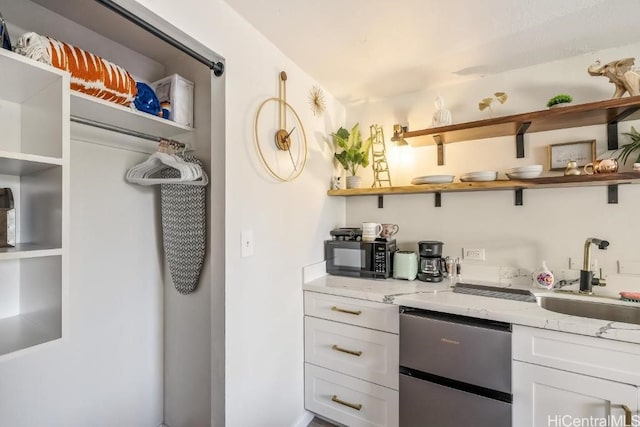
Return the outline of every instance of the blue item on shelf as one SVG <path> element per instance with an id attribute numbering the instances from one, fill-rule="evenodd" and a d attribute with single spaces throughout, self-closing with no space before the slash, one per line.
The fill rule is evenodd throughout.
<path id="1" fill-rule="evenodd" d="M 140 82 L 136 82 L 137 94 L 134 100 L 134 104 L 137 109 L 146 113 L 158 116 L 161 111 L 160 103 L 155 93 L 152 88 L 148 85 L 144 83 Z"/>

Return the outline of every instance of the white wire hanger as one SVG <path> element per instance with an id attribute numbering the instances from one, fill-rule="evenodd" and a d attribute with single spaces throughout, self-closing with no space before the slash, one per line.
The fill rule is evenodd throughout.
<path id="1" fill-rule="evenodd" d="M 178 143 L 184 150 L 184 144 L 163 140 L 159 142 L 158 151 L 152 154 L 143 162 L 134 166 L 127 171 L 126 178 L 128 182 L 146 186 L 162 184 L 177 184 L 203 186 L 208 185 L 208 177 L 204 170 L 196 163 L 188 162 L 177 155 Z M 179 177 L 172 178 L 158 177 L 157 173 L 167 168 L 171 168 L 176 170 L 180 173 Z"/>

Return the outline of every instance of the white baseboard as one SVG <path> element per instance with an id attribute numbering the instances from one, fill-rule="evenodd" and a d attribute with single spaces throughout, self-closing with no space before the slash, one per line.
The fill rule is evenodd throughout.
<path id="1" fill-rule="evenodd" d="M 307 427 L 308 425 L 314 417 L 314 414 L 307 411 L 305 411 L 305 412 L 292 427 Z"/>

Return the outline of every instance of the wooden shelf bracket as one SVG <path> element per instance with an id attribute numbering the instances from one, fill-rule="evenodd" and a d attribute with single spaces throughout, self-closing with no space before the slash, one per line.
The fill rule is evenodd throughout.
<path id="1" fill-rule="evenodd" d="M 435 199 L 435 207 L 440 207 L 442 206 L 441 201 L 441 194 L 440 192 L 436 192 L 434 193 Z"/>
<path id="2" fill-rule="evenodd" d="M 519 188 L 515 190 L 514 193 L 515 198 L 514 203 L 515 206 L 523 206 L 523 189 L 521 188 Z"/>
<path id="3" fill-rule="evenodd" d="M 531 124 L 531 122 L 522 122 L 519 127 L 516 136 L 516 158 L 525 158 L 524 145 L 524 135 L 527 131 Z"/>
<path id="4" fill-rule="evenodd" d="M 379 209 L 383 209 L 384 207 L 384 199 L 383 195 L 378 195 L 378 207 Z"/>

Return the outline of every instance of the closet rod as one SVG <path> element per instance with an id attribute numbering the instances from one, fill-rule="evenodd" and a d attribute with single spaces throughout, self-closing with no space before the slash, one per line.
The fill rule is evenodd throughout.
<path id="1" fill-rule="evenodd" d="M 215 76 L 220 77 L 224 72 L 224 63 L 220 61 L 212 61 L 162 31 L 156 27 L 150 24 L 121 6 L 117 4 L 112 0 L 94 0 L 97 2 L 130 21 L 145 30 L 188 55 L 207 66 L 213 71 Z"/>
<path id="2" fill-rule="evenodd" d="M 188 148 L 187 144 L 167 138 L 155 136 L 141 132 L 128 129 L 93 120 L 71 115 L 69 119 L 73 122 L 98 128 L 115 132 L 148 140 L 158 142 L 165 141 L 180 148 Z"/>

